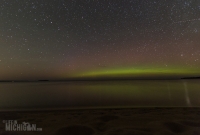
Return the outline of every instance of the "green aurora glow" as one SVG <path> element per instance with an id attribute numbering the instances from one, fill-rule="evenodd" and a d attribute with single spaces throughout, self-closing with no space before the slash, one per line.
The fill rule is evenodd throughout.
<path id="1" fill-rule="evenodd" d="M 152 77 L 172 77 L 170 76 L 181 77 L 196 76 L 200 75 L 200 72 L 198 68 L 182 67 L 177 67 L 173 66 L 175 67 L 145 67 L 127 68 L 114 68 L 100 69 L 89 71 L 82 72 L 75 75 L 73 76 L 78 78 L 80 77 L 85 78 L 129 78 Z"/>

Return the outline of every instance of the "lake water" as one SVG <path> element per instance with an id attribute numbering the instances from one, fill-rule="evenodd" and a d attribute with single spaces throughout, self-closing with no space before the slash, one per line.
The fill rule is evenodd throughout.
<path id="1" fill-rule="evenodd" d="M 37 108 L 42 109 L 55 108 L 88 108 L 93 107 L 97 108 L 116 107 L 175 107 L 179 106 L 188 107 L 200 107 L 200 80 L 135 80 L 131 81 L 83 81 L 61 82 L 42 82 L 4 83 L 0 83 L 0 106 L 1 110 L 8 109 L 32 109 Z"/>

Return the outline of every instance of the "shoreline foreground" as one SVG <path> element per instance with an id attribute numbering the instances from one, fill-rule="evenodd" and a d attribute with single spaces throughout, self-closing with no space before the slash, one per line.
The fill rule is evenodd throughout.
<path id="1" fill-rule="evenodd" d="M 33 134 L 41 135 L 45 134 L 54 135 L 173 135 L 177 134 L 186 135 L 200 135 L 200 108 L 196 107 L 195 108 L 191 107 L 161 107 L 153 107 L 151 108 L 129 108 L 119 109 L 121 108 L 113 109 L 92 109 L 58 110 L 36 111 L 8 111 L 0 112 L 0 121 L 11 120 L 17 120 L 17 123 L 29 122 L 31 124 L 36 124 L 38 128 L 42 128 L 42 131 L 23 131 L 5 131 L 5 123 L 1 122 L 0 125 L 0 134 L 25 135 L 35 135 Z"/>

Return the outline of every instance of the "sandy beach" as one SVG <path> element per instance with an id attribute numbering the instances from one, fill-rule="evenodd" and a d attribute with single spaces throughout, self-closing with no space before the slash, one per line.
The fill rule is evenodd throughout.
<path id="1" fill-rule="evenodd" d="M 2 121 L 0 124 L 0 135 L 31 135 L 35 134 L 40 135 L 46 134 L 57 135 L 173 135 L 177 134 L 186 135 L 200 135 L 200 108 L 129 108 L 125 109 L 78 109 L 74 110 L 34 111 L 28 111 L 0 112 L 0 120 Z M 31 124 L 36 124 L 38 128 L 42 128 L 42 131 L 5 131 L 5 123 L 3 123 L 3 120 L 17 120 L 17 123 L 28 122 Z"/>

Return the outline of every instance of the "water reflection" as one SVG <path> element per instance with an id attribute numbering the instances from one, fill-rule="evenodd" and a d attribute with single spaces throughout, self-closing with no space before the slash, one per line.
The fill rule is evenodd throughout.
<path id="1" fill-rule="evenodd" d="M 184 85 L 185 95 L 186 102 L 188 106 L 191 106 L 190 98 L 188 93 L 187 82 L 183 82 Z"/>
<path id="2" fill-rule="evenodd" d="M 172 98 L 171 95 L 171 90 L 168 82 L 167 81 L 168 86 L 167 84 L 168 92 L 169 99 L 171 102 Z"/>
<path id="3" fill-rule="evenodd" d="M 135 107 L 154 106 L 158 107 L 163 106 L 200 106 L 200 102 L 199 98 L 200 94 L 199 90 L 200 90 L 199 80 L 189 80 L 185 81 L 177 80 L 150 80 L 148 81 L 93 81 L 71 82 L 53 82 L 31 83 L 0 83 L 0 107 L 3 108 L 36 108 L 51 108 L 64 107 L 68 108 L 73 107 Z"/>

